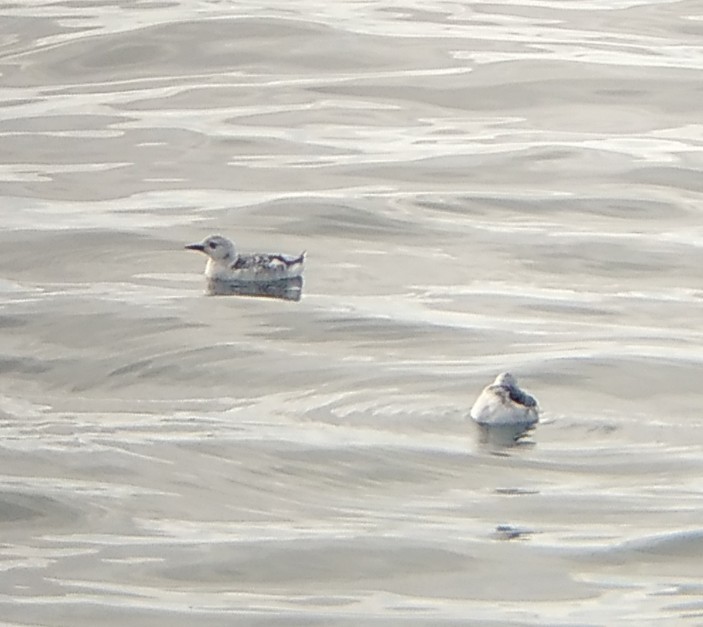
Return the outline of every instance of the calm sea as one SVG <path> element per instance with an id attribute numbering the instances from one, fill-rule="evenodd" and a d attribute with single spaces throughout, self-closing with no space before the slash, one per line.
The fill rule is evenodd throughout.
<path id="1" fill-rule="evenodd" d="M 0 621 L 7 626 L 82 627 L 329 625 L 671 625 L 703 623 L 703 176 L 703 4 L 691 0 L 461 1 L 69 1 L 0 2 Z M 228 235 L 242 251 L 309 254 L 301 300 L 204 295 L 204 257 L 182 248 L 214 232 Z M 507 369 L 541 402 L 542 424 L 515 445 L 478 432 L 466 414 L 483 386 Z"/>

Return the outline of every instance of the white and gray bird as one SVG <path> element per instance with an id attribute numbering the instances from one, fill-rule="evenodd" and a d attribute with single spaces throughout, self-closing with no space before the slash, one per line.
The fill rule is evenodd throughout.
<path id="1" fill-rule="evenodd" d="M 484 425 L 520 425 L 531 426 L 537 423 L 539 419 L 539 409 L 536 399 L 519 388 L 515 378 L 508 371 L 498 375 L 493 383 L 485 387 L 471 408 L 470 415 L 477 423 Z"/>
<path id="2" fill-rule="evenodd" d="M 238 254 L 232 241 L 220 235 L 211 235 L 200 243 L 186 245 L 186 249 L 204 252 L 208 257 L 205 273 L 206 279 L 214 281 L 232 282 L 243 281 L 257 281 L 262 282 L 289 279 L 300 277 L 303 271 L 305 258 L 305 251 L 296 257 L 282 254 Z"/>

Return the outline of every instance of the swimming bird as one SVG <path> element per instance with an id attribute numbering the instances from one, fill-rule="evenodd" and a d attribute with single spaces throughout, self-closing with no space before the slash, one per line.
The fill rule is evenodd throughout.
<path id="1" fill-rule="evenodd" d="M 261 282 L 274 281 L 299 277 L 303 271 L 305 252 L 296 257 L 280 254 L 241 254 L 237 253 L 233 242 L 225 237 L 218 235 L 211 235 L 200 243 L 186 245 L 186 249 L 199 251 L 205 253 L 208 257 L 205 273 L 206 278 L 211 281 L 226 281 L 230 282 L 245 281 L 257 281 Z"/>
<path id="2" fill-rule="evenodd" d="M 471 408 L 470 415 L 477 423 L 485 425 L 505 425 L 509 424 L 531 426 L 538 422 L 539 418 L 538 414 L 539 410 L 536 399 L 519 388 L 516 380 L 508 371 L 498 375 L 493 383 L 485 387 Z"/>

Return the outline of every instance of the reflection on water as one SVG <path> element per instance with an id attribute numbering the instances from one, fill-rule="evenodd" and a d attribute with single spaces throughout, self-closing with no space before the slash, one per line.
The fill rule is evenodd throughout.
<path id="1" fill-rule="evenodd" d="M 300 276 L 291 278 L 272 281 L 231 281 L 207 280 L 207 295 L 232 295 L 271 298 L 298 302 L 302 294 L 303 280 Z"/>
<path id="2" fill-rule="evenodd" d="M 534 424 L 524 423 L 492 425 L 482 424 L 476 424 L 478 432 L 478 441 L 481 445 L 491 449 L 499 449 L 520 446 L 534 446 L 533 442 L 525 439 L 534 429 Z"/>

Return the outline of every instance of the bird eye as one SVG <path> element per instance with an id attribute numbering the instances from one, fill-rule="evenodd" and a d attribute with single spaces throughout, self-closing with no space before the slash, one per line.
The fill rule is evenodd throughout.
<path id="1" fill-rule="evenodd" d="M 217 245 L 215 242 L 210 242 L 209 244 L 209 248 L 214 249 L 218 246 Z"/>

